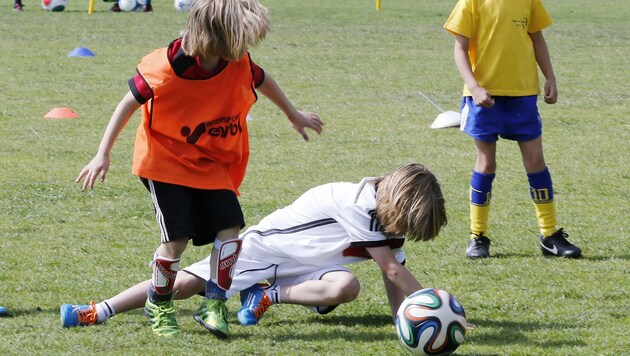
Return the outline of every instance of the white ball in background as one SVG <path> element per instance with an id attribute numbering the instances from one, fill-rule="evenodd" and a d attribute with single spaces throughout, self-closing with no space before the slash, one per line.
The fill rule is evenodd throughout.
<path id="1" fill-rule="evenodd" d="M 42 0 L 42 6 L 46 11 L 59 12 L 64 10 L 66 6 L 66 0 Z"/>
<path id="2" fill-rule="evenodd" d="M 193 0 L 174 0 L 174 6 L 176 10 L 184 12 L 188 12 L 192 6 L 193 2 Z"/>
<path id="3" fill-rule="evenodd" d="M 139 7 L 140 6 L 136 0 L 119 0 L 118 4 L 121 10 L 121 11 L 128 12 L 134 11 L 138 9 Z"/>

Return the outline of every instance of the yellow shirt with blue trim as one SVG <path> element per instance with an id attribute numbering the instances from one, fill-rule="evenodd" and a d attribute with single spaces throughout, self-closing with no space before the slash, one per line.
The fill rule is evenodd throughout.
<path id="1" fill-rule="evenodd" d="M 533 45 L 529 34 L 537 32 L 551 25 L 553 21 L 540 0 L 459 0 L 443 27 L 453 34 L 458 34 L 470 39 L 469 49 L 468 53 L 474 75 L 479 84 L 494 96 L 519 96 L 536 95 L 540 93 L 540 84 Z M 464 85 L 464 96 L 471 96 L 469 89 Z"/>

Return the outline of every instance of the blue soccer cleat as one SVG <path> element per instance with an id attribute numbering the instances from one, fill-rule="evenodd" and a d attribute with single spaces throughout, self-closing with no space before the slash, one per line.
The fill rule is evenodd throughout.
<path id="1" fill-rule="evenodd" d="M 95 304 L 96 303 L 92 302 L 88 305 L 81 305 L 63 304 L 60 308 L 60 314 L 62 327 L 68 328 L 73 327 L 95 325 L 98 321 L 98 317 Z"/>
<path id="2" fill-rule="evenodd" d="M 272 304 L 272 303 L 266 293 L 262 290 L 258 284 L 254 284 L 254 285 L 246 289 L 241 292 L 241 298 L 242 306 L 237 315 L 240 323 L 245 326 L 257 324 L 259 320 L 262 316 Z"/>
<path id="3" fill-rule="evenodd" d="M 5 307 L 1 306 L 0 307 L 0 316 L 4 316 L 8 315 L 8 311 Z"/>

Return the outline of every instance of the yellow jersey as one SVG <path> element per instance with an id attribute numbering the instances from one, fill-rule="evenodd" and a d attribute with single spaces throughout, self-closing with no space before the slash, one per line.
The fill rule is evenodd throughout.
<path id="1" fill-rule="evenodd" d="M 470 41 L 468 53 L 475 79 L 493 96 L 519 96 L 536 95 L 540 93 L 540 85 L 536 60 L 533 46 L 529 33 L 535 33 L 551 25 L 553 21 L 540 0 L 459 0 L 443 27 L 450 32 L 467 37 Z M 470 91 L 464 85 L 464 96 L 471 96 Z"/>

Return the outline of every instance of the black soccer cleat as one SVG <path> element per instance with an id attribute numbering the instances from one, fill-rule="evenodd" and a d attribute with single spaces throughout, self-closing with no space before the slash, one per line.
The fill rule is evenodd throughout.
<path id="1" fill-rule="evenodd" d="M 567 241 L 568 234 L 561 228 L 553 234 L 544 238 L 541 234 L 540 240 L 541 248 L 543 255 L 548 256 L 554 256 L 570 258 L 576 258 L 580 257 L 582 252 L 581 249 Z"/>
<path id="2" fill-rule="evenodd" d="M 470 239 L 468 247 L 466 251 L 466 257 L 473 259 L 480 258 L 488 258 L 489 256 L 490 239 L 482 233 L 478 235 L 472 234 L 476 237 Z"/>

